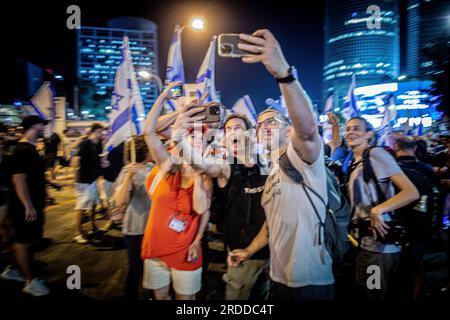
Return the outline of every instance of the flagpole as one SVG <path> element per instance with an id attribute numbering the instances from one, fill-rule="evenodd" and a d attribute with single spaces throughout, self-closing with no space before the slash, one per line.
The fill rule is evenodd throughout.
<path id="1" fill-rule="evenodd" d="M 127 42 L 126 54 L 128 55 L 129 52 L 129 57 L 126 58 L 129 59 L 128 63 L 129 71 L 128 73 L 130 77 L 128 85 L 129 85 L 128 109 L 128 122 L 130 130 L 130 135 L 131 139 L 130 144 L 130 159 L 131 163 L 135 163 L 136 161 L 135 145 L 133 128 L 132 113 L 131 104 L 133 96 L 132 85 L 131 81 L 132 63 L 131 50 L 130 52 L 128 38 L 126 38 Z"/>

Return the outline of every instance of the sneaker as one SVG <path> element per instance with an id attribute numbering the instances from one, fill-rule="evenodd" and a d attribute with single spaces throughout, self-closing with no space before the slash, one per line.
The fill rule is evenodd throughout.
<path id="1" fill-rule="evenodd" d="M 79 244 L 87 244 L 88 242 L 88 240 L 87 239 L 83 237 L 84 236 L 80 234 L 76 236 L 72 239 Z"/>
<path id="2" fill-rule="evenodd" d="M 9 266 L 5 269 L 5 270 L 0 276 L 1 279 L 6 280 L 16 281 L 20 282 L 24 282 L 24 279 L 18 270 Z"/>
<path id="3" fill-rule="evenodd" d="M 31 281 L 27 282 L 25 286 L 22 291 L 36 297 L 41 296 L 43 296 L 49 294 L 50 292 L 49 288 L 45 285 L 43 280 L 40 280 L 36 278 Z"/>

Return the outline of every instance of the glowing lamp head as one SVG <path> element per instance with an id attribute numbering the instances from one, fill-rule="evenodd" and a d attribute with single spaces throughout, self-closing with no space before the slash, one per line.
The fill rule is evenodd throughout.
<path id="1" fill-rule="evenodd" d="M 195 30 L 200 30 L 204 29 L 204 27 L 205 23 L 203 19 L 199 18 L 194 18 L 191 23 L 192 28 Z"/>

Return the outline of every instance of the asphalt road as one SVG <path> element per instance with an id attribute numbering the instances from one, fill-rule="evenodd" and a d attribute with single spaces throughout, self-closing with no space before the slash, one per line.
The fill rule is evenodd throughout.
<path id="1" fill-rule="evenodd" d="M 51 290 L 51 295 L 40 299 L 75 299 L 91 301 L 96 300 L 120 299 L 123 291 L 123 286 L 127 272 L 127 259 L 122 237 L 120 230 L 114 229 L 91 240 L 89 244 L 79 245 L 72 241 L 75 232 L 74 189 L 68 186 L 60 191 L 49 190 L 51 194 L 55 199 L 57 204 L 48 207 L 46 211 L 45 238 L 42 244 L 37 248 L 35 253 L 36 267 L 39 271 L 39 275 L 47 282 Z M 449 293 L 443 289 L 447 284 L 446 263 L 445 249 L 432 251 L 425 257 L 426 275 L 425 292 L 424 299 L 448 299 Z M 224 284 L 220 279 L 225 270 L 223 245 L 220 241 L 214 240 L 209 243 L 210 251 L 210 262 L 204 284 L 205 291 L 201 293 L 200 298 L 214 300 L 224 298 Z M 11 298 L 15 300 L 24 301 L 35 299 L 21 292 L 22 287 L 20 283 L 0 280 L 0 300 Z M 67 272 L 68 267 L 74 265 L 79 266 L 81 273 L 81 289 L 68 290 L 66 282 L 69 276 Z M 346 291 L 348 287 L 346 280 L 342 281 L 337 291 L 343 293 L 341 299 L 347 299 Z M 142 289 L 141 296 L 143 300 L 152 298 L 150 292 Z M 7 263 L 7 257 L 0 255 L 0 265 L 2 269 Z M 99 224 L 106 223 L 105 219 L 99 216 Z M 69 180 L 65 178 L 60 178 L 63 183 L 68 184 Z M 85 227 L 87 231 L 90 224 L 86 222 Z"/>

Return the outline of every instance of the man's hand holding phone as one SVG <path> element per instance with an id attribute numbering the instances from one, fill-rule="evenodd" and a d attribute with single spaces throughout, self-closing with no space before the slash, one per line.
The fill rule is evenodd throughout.
<path id="1" fill-rule="evenodd" d="M 256 30 L 252 35 L 244 34 L 240 34 L 240 39 L 248 43 L 239 43 L 237 48 L 249 52 L 250 54 L 242 58 L 242 61 L 246 63 L 255 63 L 262 62 L 266 68 L 273 77 L 278 78 L 288 77 L 289 73 L 289 65 L 284 56 L 279 43 L 272 33 L 266 29 Z"/>

